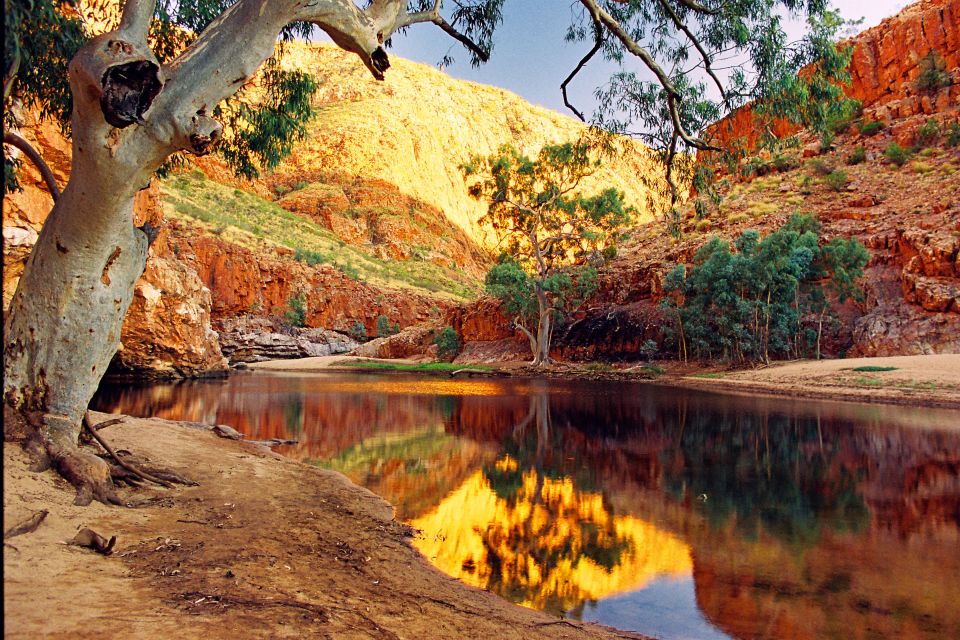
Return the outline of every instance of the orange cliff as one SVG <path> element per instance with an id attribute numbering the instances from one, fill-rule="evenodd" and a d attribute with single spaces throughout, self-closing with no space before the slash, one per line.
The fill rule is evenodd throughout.
<path id="1" fill-rule="evenodd" d="M 849 68 L 851 82 L 844 89 L 848 97 L 861 101 L 866 118 L 880 121 L 941 112 L 956 106 L 960 96 L 960 0 L 922 0 L 910 5 L 894 16 L 842 43 L 854 47 Z M 722 143 L 738 139 L 747 150 L 756 149 L 761 131 L 754 119 L 751 106 L 746 105 L 708 128 L 706 136 Z M 942 56 L 953 81 L 953 85 L 933 95 L 917 90 L 916 83 L 920 72 L 919 61 L 932 50 Z M 781 137 L 795 133 L 797 129 L 784 122 L 776 122 L 773 133 Z"/>

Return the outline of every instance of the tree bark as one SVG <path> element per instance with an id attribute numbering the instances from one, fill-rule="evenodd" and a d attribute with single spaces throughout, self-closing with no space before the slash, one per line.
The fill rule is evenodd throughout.
<path id="1" fill-rule="evenodd" d="M 550 349 L 551 335 L 551 317 L 553 310 L 547 297 L 546 293 L 541 286 L 537 285 L 536 292 L 538 304 L 538 323 L 533 364 L 535 366 L 540 366 L 548 364 L 551 362 L 549 353 Z"/>

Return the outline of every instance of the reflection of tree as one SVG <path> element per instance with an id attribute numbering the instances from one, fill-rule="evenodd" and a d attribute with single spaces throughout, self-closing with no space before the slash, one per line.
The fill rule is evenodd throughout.
<path id="1" fill-rule="evenodd" d="M 832 445 L 823 441 L 819 419 L 757 413 L 710 411 L 697 407 L 688 412 L 685 406 L 675 413 L 676 445 L 663 453 L 667 488 L 676 496 L 697 501 L 710 520 L 719 524 L 735 516 L 737 527 L 747 534 L 756 535 L 760 529 L 791 543 L 811 544 L 817 541 L 823 525 L 835 530 L 859 530 L 868 523 L 869 514 L 858 488 L 857 473 L 833 462 L 835 451 Z"/>
<path id="2" fill-rule="evenodd" d="M 304 414 L 303 399 L 302 395 L 296 394 L 291 394 L 288 400 L 283 405 L 284 423 L 288 432 L 299 439 L 304 430 Z"/>
<path id="3" fill-rule="evenodd" d="M 508 522 L 494 522 L 481 534 L 488 571 L 486 588 L 514 601 L 531 603 L 538 608 L 559 612 L 573 611 L 574 616 L 581 611 L 587 595 L 556 577 L 583 562 L 589 562 L 608 573 L 621 563 L 623 554 L 632 551 L 631 539 L 617 532 L 612 511 L 599 495 L 591 497 L 600 507 L 584 508 L 587 502 L 574 487 L 573 480 L 564 473 L 567 458 L 563 443 L 553 428 L 549 395 L 543 386 L 529 396 L 529 412 L 514 428 L 506 445 L 507 457 L 483 468 L 483 475 L 496 496 L 505 502 L 507 511 L 515 516 Z"/>

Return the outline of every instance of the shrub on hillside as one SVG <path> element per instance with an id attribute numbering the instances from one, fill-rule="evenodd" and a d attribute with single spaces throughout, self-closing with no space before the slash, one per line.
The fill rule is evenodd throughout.
<path id="1" fill-rule="evenodd" d="M 302 327 L 306 326 L 307 305 L 306 293 L 301 291 L 288 300 L 288 309 L 284 315 L 284 320 L 290 325 L 296 327 Z"/>
<path id="2" fill-rule="evenodd" d="M 348 332 L 350 336 L 359 341 L 365 340 L 367 337 L 367 331 L 365 326 L 363 322 L 356 320 L 350 328 Z"/>
<path id="3" fill-rule="evenodd" d="M 940 128 L 936 121 L 932 119 L 928 119 L 925 123 L 918 128 L 915 135 L 914 145 L 914 149 L 918 150 L 932 145 L 940 135 Z"/>
<path id="4" fill-rule="evenodd" d="M 948 131 L 945 142 L 945 146 L 952 148 L 960 145 L 960 123 L 953 123 Z"/>
<path id="5" fill-rule="evenodd" d="M 434 341 L 438 349 L 438 359 L 446 361 L 451 361 L 459 354 L 461 347 L 461 342 L 460 337 L 456 331 L 452 326 L 446 326 L 435 336 Z"/>
<path id="6" fill-rule="evenodd" d="M 849 182 L 849 179 L 845 171 L 836 170 L 825 177 L 825 181 L 828 187 L 834 191 L 840 191 L 844 190 Z"/>
<path id="7" fill-rule="evenodd" d="M 935 93 L 942 89 L 951 85 L 952 81 L 951 75 L 946 68 L 946 62 L 941 54 L 932 49 L 918 62 L 919 73 L 916 84 L 918 91 L 929 93 Z"/>
<path id="8" fill-rule="evenodd" d="M 910 156 L 909 151 L 905 149 L 895 142 L 891 142 L 885 150 L 884 154 L 888 161 L 900 167 L 904 165 L 908 160 Z"/>
<path id="9" fill-rule="evenodd" d="M 378 337 L 385 337 L 399 333 L 400 329 L 399 323 L 391 324 L 389 318 L 383 314 L 377 317 L 376 328 Z"/>
<path id="10" fill-rule="evenodd" d="M 873 136 L 885 128 L 885 123 L 878 121 L 870 121 L 861 125 L 859 129 L 861 135 L 867 137 Z"/>
<path id="11" fill-rule="evenodd" d="M 846 162 L 849 165 L 856 165 L 864 162 L 866 158 L 866 153 L 864 145 L 858 145 L 851 154 L 847 157 Z"/>

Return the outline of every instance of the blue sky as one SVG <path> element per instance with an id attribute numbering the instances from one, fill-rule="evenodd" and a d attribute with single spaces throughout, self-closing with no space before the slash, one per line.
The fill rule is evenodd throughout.
<path id="1" fill-rule="evenodd" d="M 468 56 L 461 47 L 432 24 L 416 25 L 403 36 L 396 36 L 391 54 L 433 65 L 449 52 L 457 61 L 445 70 L 452 76 L 501 87 L 520 95 L 532 103 L 572 115 L 563 105 L 559 85 L 590 47 L 588 43 L 566 43 L 564 37 L 571 15 L 580 5 L 572 1 L 544 0 L 511 0 L 506 3 L 504 23 L 498 28 L 491 60 L 477 69 L 470 66 Z M 902 0 L 872 0 L 868 3 L 861 0 L 835 0 L 834 4 L 846 19 L 864 18 L 862 29 L 878 24 L 883 18 L 894 14 L 909 3 Z M 581 72 L 571 85 L 570 92 L 574 104 L 589 116 L 594 110 L 593 90 L 608 77 L 613 67 L 601 61 L 599 55 Z M 799 32 L 801 25 L 788 26 L 791 35 Z M 631 61 L 639 72 L 643 69 L 638 61 Z"/>

